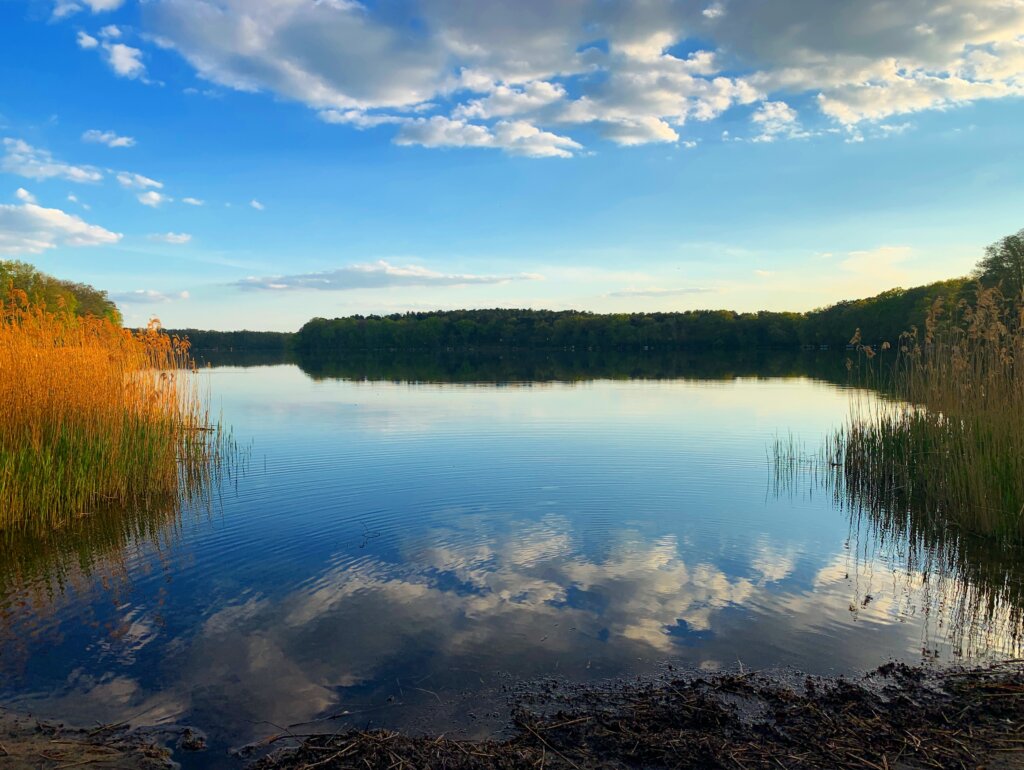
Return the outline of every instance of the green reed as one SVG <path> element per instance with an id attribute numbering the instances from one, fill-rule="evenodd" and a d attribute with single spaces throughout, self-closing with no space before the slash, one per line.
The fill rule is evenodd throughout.
<path id="1" fill-rule="evenodd" d="M 1024 302 L 1006 300 L 997 289 L 979 288 L 973 301 L 946 308 L 940 298 L 931 306 L 924 330 L 912 330 L 881 351 L 861 344 L 860 331 L 854 338 L 859 362 L 848 362 L 856 384 L 865 388 L 854 396 L 849 419 L 826 438 L 817 463 L 844 495 L 870 509 L 924 516 L 971 533 L 1024 543 Z M 794 462 L 795 449 L 777 442 L 774 457 L 777 467 Z"/>

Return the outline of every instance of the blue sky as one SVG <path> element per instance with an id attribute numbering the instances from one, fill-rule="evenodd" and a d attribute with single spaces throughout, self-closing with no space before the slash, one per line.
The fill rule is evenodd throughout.
<path id="1" fill-rule="evenodd" d="M 969 272 L 985 245 L 1024 226 L 1024 36 L 1024 4 L 1018 0 L 843 0 L 601 1 L 311 0 L 0 0 L 0 258 L 24 259 L 51 273 L 108 289 L 134 324 L 156 314 L 169 326 L 294 330 L 310 317 L 442 308 L 509 306 L 631 311 L 703 308 L 802 309 Z"/>

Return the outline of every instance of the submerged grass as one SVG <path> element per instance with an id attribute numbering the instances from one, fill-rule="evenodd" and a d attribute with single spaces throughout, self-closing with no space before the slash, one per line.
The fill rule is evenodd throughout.
<path id="1" fill-rule="evenodd" d="M 0 530 L 61 526 L 74 518 L 113 508 L 165 508 L 203 493 L 222 456 L 223 436 L 219 426 L 210 424 L 209 412 L 192 371 L 187 342 L 162 333 L 155 321 L 144 331 L 132 332 L 105 318 L 77 317 L 59 308 L 55 312 L 30 303 L 23 293 L 14 291 L 0 314 Z"/>

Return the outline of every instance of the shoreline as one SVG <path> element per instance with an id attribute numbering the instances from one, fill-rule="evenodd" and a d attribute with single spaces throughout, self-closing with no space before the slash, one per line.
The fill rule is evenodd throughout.
<path id="1" fill-rule="evenodd" d="M 568 685 L 551 680 L 526 684 L 509 699 L 513 707 L 507 735 L 486 740 L 466 740 L 437 735 L 415 735 L 381 729 L 312 734 L 278 733 L 236 752 L 250 761 L 250 770 L 298 770 L 302 768 L 450 768 L 461 770 L 492 768 L 609 768 L 822 768 L 908 770 L 915 768 L 986 768 L 1006 770 L 1024 769 L 1024 661 L 1014 660 L 975 668 L 956 667 L 937 669 L 890 662 L 861 677 L 828 677 L 750 672 L 709 675 L 672 671 L 655 679 L 622 681 L 600 685 Z"/>
<path id="2" fill-rule="evenodd" d="M 669 667 L 659 676 L 578 685 L 550 678 L 514 684 L 508 689 L 508 720 L 501 734 L 484 740 L 386 729 L 355 729 L 330 718 L 318 722 L 315 733 L 284 730 L 225 754 L 206 748 L 204 735 L 190 726 L 133 727 L 125 722 L 80 729 L 0 709 L 0 767 L 15 770 L 81 767 L 152 770 L 192 765 L 243 770 L 298 770 L 306 768 L 446 768 L 454 770 L 541 768 L 560 770 L 647 768 L 711 769 L 812 768 L 915 770 L 922 768 L 987 768 L 991 770 L 1024 769 L 1024 659 L 971 667 L 933 667 L 891 662 L 861 676 L 809 676 L 791 669 L 763 672 L 706 673 Z"/>

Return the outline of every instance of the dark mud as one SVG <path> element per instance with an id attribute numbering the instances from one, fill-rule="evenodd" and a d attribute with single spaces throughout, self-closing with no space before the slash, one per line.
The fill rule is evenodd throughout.
<path id="1" fill-rule="evenodd" d="M 450 770 L 532 768 L 568 769 L 599 768 L 739 768 L 873 768 L 877 770 L 906 770 L 922 768 L 1024 768 L 1024 666 L 1017 660 L 992 667 L 936 671 L 890 663 L 861 679 L 785 678 L 754 673 L 725 674 L 708 677 L 669 674 L 656 680 L 603 687 L 569 687 L 553 682 L 513 694 L 516 705 L 506 738 L 474 741 L 437 736 L 416 736 L 381 730 L 309 735 L 284 732 L 246 748 L 253 770 L 291 770 L 319 768 L 445 768 Z"/>

